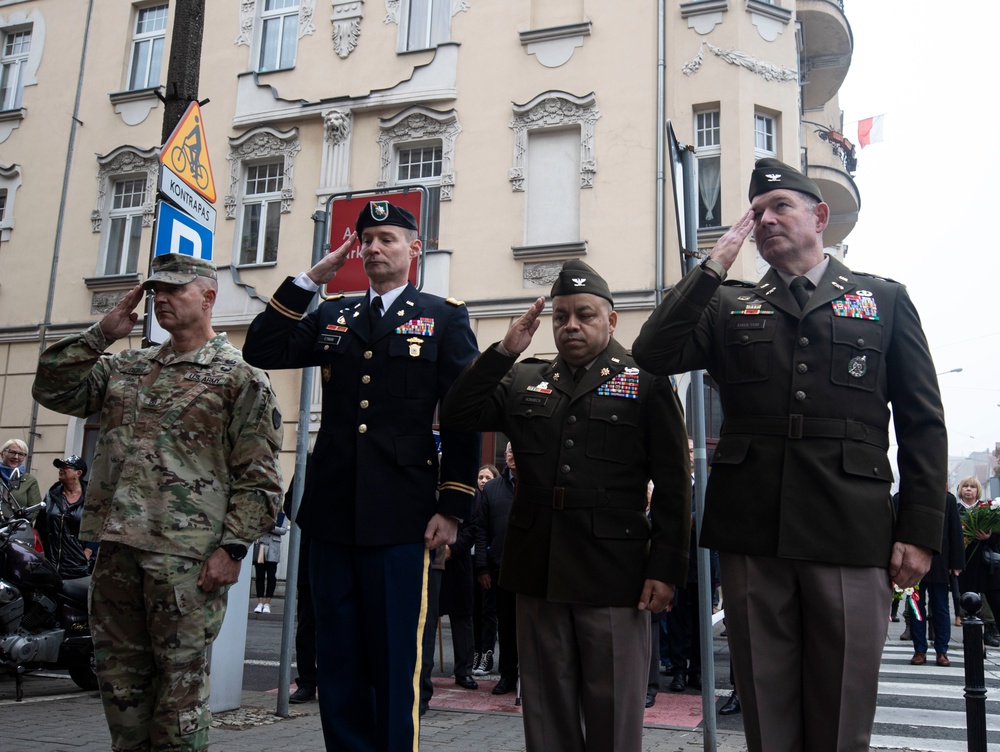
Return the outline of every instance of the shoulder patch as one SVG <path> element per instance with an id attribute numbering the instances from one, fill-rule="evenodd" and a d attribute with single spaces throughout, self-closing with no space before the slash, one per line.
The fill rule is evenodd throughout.
<path id="1" fill-rule="evenodd" d="M 456 299 L 452 297 L 446 298 L 446 302 L 452 305 L 457 306 L 461 306 L 465 305 L 465 302 Z"/>
<path id="2" fill-rule="evenodd" d="M 720 283 L 725 286 L 731 287 L 752 288 L 756 286 L 755 283 L 744 280 L 730 278 Z"/>
<path id="3" fill-rule="evenodd" d="M 539 364 L 550 365 L 552 361 L 531 357 L 519 361 L 519 364 Z"/>
<path id="4" fill-rule="evenodd" d="M 893 279 L 869 273 L 863 272 L 859 272 L 851 270 L 854 275 L 883 281 L 895 284 L 902 284 L 897 281 Z"/>

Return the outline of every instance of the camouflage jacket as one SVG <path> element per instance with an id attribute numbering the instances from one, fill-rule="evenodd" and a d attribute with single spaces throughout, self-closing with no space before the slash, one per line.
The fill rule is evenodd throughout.
<path id="1" fill-rule="evenodd" d="M 82 418 L 100 412 L 100 430 L 85 506 L 81 537 L 86 540 L 115 541 L 144 550 L 205 560 L 222 544 L 241 543 L 249 547 L 255 539 L 273 527 L 283 492 L 278 457 L 282 436 L 281 414 L 265 373 L 244 363 L 240 351 L 219 334 L 195 352 L 176 355 L 169 344 L 108 355 L 102 351 L 109 343 L 97 323 L 81 334 L 70 336 L 47 348 L 39 360 L 32 396 L 46 408 Z"/>

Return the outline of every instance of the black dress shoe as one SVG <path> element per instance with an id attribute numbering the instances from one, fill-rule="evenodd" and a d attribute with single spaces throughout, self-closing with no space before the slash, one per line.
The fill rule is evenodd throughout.
<path id="1" fill-rule="evenodd" d="M 501 695 L 509 693 L 515 690 L 516 686 L 516 679 L 511 679 L 507 677 L 502 677 L 500 679 L 492 690 L 492 694 L 497 695 Z"/>
<path id="2" fill-rule="evenodd" d="M 647 693 L 645 699 L 645 708 L 651 708 L 655 703 L 655 694 L 651 693 Z"/>
<path id="3" fill-rule="evenodd" d="M 724 705 L 720 708 L 719 713 L 721 715 L 729 715 L 736 714 L 741 712 L 741 707 L 737 692 L 734 690 Z"/>
<path id="4" fill-rule="evenodd" d="M 669 686 L 670 691 L 677 692 L 683 692 L 686 686 L 685 679 L 683 674 L 677 673 L 674 676 Z"/>
<path id="5" fill-rule="evenodd" d="M 299 686 L 289 697 L 289 703 L 299 704 L 309 702 L 315 700 L 316 694 L 315 688 L 305 687 L 307 686 Z"/>
<path id="6" fill-rule="evenodd" d="M 471 690 L 478 689 L 478 684 L 471 676 L 465 675 L 467 676 L 456 676 L 455 680 L 455 684 L 463 688 Z"/>
<path id="7" fill-rule="evenodd" d="M 702 679 L 700 674 L 693 674 L 688 677 L 687 682 L 688 686 L 696 690 L 702 690 Z"/>

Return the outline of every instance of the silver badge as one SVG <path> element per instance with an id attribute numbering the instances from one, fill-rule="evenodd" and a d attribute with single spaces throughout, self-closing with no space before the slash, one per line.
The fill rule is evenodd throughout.
<path id="1" fill-rule="evenodd" d="M 861 378 L 866 374 L 867 370 L 866 356 L 856 356 L 849 361 L 848 368 L 848 374 L 854 378 Z"/>
<path id="2" fill-rule="evenodd" d="M 873 293 L 871 291 L 867 290 L 857 290 L 857 295 L 858 295 L 862 297 L 872 297 Z"/>

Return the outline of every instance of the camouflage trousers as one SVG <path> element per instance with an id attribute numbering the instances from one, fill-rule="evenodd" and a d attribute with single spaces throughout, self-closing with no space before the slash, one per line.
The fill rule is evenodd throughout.
<path id="1" fill-rule="evenodd" d="M 90 625 L 94 641 L 97 677 L 114 752 L 194 752 L 207 749 L 210 717 L 206 651 L 222 627 L 228 587 L 206 594 L 195 585 L 203 562 L 192 559 L 149 552 L 106 541 L 101 546 L 90 590 Z"/>

